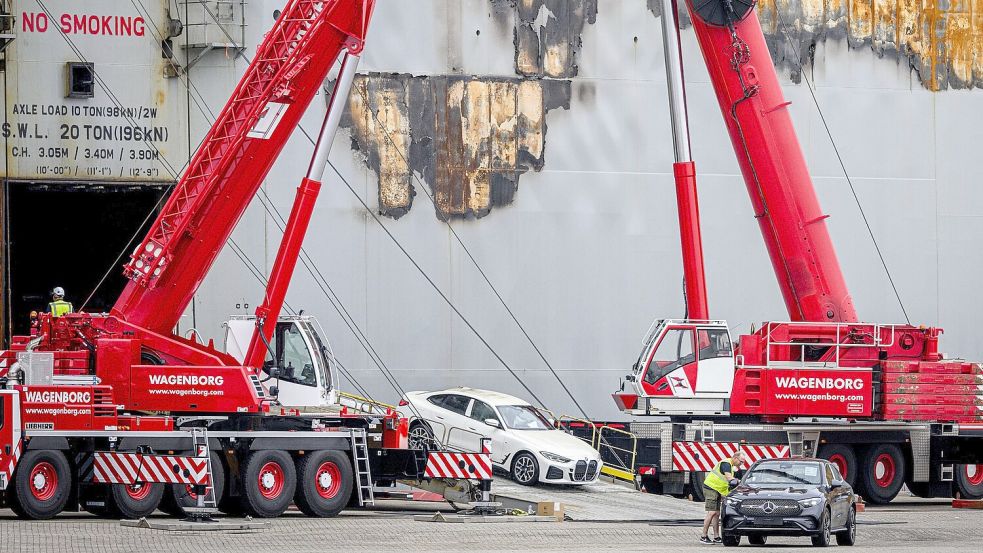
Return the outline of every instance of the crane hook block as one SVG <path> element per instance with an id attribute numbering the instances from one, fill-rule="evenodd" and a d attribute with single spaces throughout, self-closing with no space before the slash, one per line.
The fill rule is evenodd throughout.
<path id="1" fill-rule="evenodd" d="M 705 23 L 711 26 L 726 27 L 740 22 L 753 12 L 757 0 L 690 0 L 691 11 Z"/>

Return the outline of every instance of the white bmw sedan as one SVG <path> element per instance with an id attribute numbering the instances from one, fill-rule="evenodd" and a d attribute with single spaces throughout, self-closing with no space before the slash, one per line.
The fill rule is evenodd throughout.
<path id="1" fill-rule="evenodd" d="M 410 447 L 419 449 L 441 447 L 448 450 L 480 452 L 482 438 L 490 438 L 491 459 L 495 466 L 510 473 L 515 481 L 526 486 L 538 483 L 584 484 L 596 481 L 602 466 L 599 452 L 580 439 L 554 427 L 536 408 L 521 399 L 497 392 L 467 388 L 453 388 L 434 392 L 408 392 L 399 404 L 399 412 L 410 421 L 409 433 Z"/>

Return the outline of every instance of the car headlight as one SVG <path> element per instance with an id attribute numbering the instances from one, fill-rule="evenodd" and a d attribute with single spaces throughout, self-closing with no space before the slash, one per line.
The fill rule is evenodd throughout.
<path id="1" fill-rule="evenodd" d="M 725 500 L 725 504 L 728 506 L 737 508 L 740 505 L 741 501 L 740 499 L 731 497 L 726 497 Z"/>
<path id="2" fill-rule="evenodd" d="M 552 462 L 559 463 L 567 463 L 571 461 L 571 459 L 556 454 L 551 452 L 544 451 L 540 451 L 540 453 L 543 457 Z"/>
<path id="3" fill-rule="evenodd" d="M 813 507 L 819 504 L 822 500 L 822 498 L 812 498 L 808 499 L 804 499 L 797 502 L 803 507 Z"/>

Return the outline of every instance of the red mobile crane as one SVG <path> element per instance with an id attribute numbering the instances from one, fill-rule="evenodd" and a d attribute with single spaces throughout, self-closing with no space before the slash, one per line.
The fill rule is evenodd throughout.
<path id="1" fill-rule="evenodd" d="M 627 414 L 670 416 L 671 423 L 631 422 L 630 429 L 640 440 L 636 462 L 621 458 L 617 464 L 637 468 L 647 489 L 669 493 L 702 492 L 702 473 L 738 448 L 744 448 L 751 459 L 791 455 L 818 455 L 835 461 L 844 477 L 872 503 L 891 501 L 905 482 L 916 495 L 983 498 L 983 366 L 958 360 L 944 360 L 938 349 L 939 328 L 861 323 L 855 312 L 800 148 L 752 0 L 703 0 L 686 3 L 791 321 L 766 323 L 733 346 L 726 322 L 709 320 L 699 230 L 695 168 L 690 156 L 675 0 L 663 0 L 663 24 L 676 162 L 674 166 L 686 286 L 687 319 L 655 321 L 628 381 L 633 389 L 613 394 L 617 404 Z"/>
<path id="2" fill-rule="evenodd" d="M 331 360 L 308 318 L 293 318 L 280 322 L 279 315 L 311 215 L 330 148 L 354 75 L 374 6 L 374 0 L 291 0 L 257 49 L 256 55 L 152 226 L 125 266 L 127 285 L 109 314 L 37 315 L 30 336 L 14 337 L 11 349 L 0 354 L 0 503 L 29 518 L 48 518 L 69 507 L 138 518 L 160 507 L 167 483 L 173 513 L 196 506 L 195 486 L 209 486 L 208 497 L 222 508 L 270 518 L 283 513 L 292 502 L 311 516 L 333 516 L 352 500 L 371 504 L 373 485 L 441 475 L 433 468 L 427 473 L 428 453 L 408 449 L 406 421 L 392 412 L 367 416 L 338 411 L 286 409 L 292 405 L 273 382 L 324 384 Z M 308 171 L 299 188 L 262 302 L 251 322 L 252 338 L 233 355 L 171 332 L 332 66 L 342 52 L 344 59 Z M 470 455 L 458 475 L 490 478 L 483 455 Z M 291 360 L 284 360 L 285 341 L 290 340 Z"/>

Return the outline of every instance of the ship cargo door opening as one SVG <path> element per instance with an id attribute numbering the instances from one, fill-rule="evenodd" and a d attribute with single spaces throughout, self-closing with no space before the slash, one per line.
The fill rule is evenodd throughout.
<path id="1" fill-rule="evenodd" d="M 161 198 L 170 188 L 165 185 L 40 184 L 11 182 L 7 189 L 7 239 L 9 292 L 6 316 L 10 333 L 17 336 L 29 333 L 30 311 L 47 309 L 53 287 L 60 286 L 66 290 L 66 299 L 79 309 L 109 270 L 108 276 L 84 308 L 89 312 L 104 312 L 111 308 L 126 282 L 121 269 L 130 252 L 117 259 L 137 232 L 141 237 L 155 217 Z M 153 210 L 155 215 L 147 220 Z"/>

